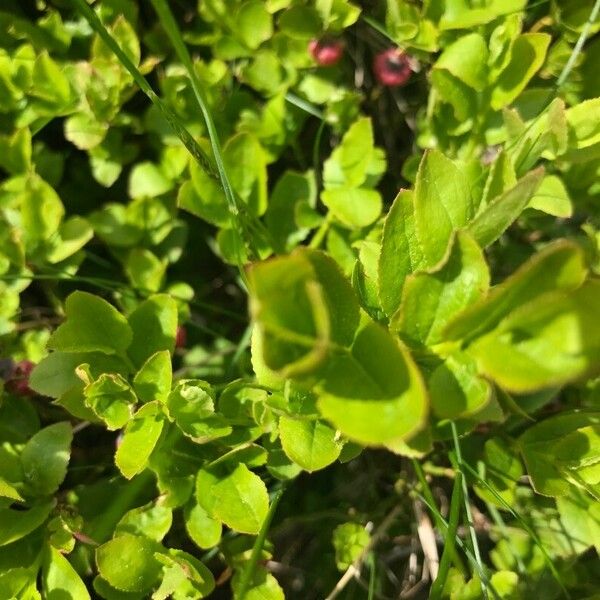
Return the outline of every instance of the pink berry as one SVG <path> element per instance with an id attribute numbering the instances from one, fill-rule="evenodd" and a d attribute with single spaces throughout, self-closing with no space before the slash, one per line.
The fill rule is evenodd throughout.
<path id="1" fill-rule="evenodd" d="M 412 72 L 408 55 L 398 48 L 390 48 L 376 55 L 374 60 L 373 67 L 375 75 L 380 84 L 389 87 L 394 87 L 403 85 L 410 79 Z"/>
<path id="2" fill-rule="evenodd" d="M 176 348 L 183 348 L 186 346 L 187 336 L 187 332 L 184 326 L 179 325 L 177 328 L 175 344 Z"/>
<path id="3" fill-rule="evenodd" d="M 36 394 L 29 387 L 29 376 L 31 372 L 36 365 L 32 361 L 24 360 L 15 364 L 6 383 L 6 389 L 13 394 L 20 396 L 30 396 Z"/>
<path id="4" fill-rule="evenodd" d="M 331 66 L 336 64 L 342 58 L 344 50 L 344 43 L 340 40 L 329 38 L 323 38 L 318 40 L 316 39 L 311 40 L 308 47 L 310 52 L 316 63 L 320 66 Z"/>

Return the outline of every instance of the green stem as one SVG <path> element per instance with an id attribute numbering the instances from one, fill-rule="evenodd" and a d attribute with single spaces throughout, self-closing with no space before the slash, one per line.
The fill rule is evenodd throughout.
<path id="1" fill-rule="evenodd" d="M 430 590 L 430 600 L 441 600 L 443 590 L 446 582 L 452 560 L 455 553 L 455 547 L 460 516 L 460 510 L 462 498 L 462 472 L 457 472 L 454 482 L 451 500 L 448 527 L 445 537 L 444 551 L 440 562 L 438 574 Z"/>
<path id="2" fill-rule="evenodd" d="M 328 232 L 333 220 L 330 213 L 328 213 L 323 220 L 321 224 L 314 235 L 309 244 L 309 248 L 314 249 L 318 249 L 323 242 L 325 237 Z"/>
<path id="3" fill-rule="evenodd" d="M 437 506 L 422 466 L 416 459 L 412 459 L 413 467 L 423 490 L 423 494 L 427 501 L 427 506 Z M 457 549 L 453 546 L 449 551 L 453 563 L 461 572 L 466 574 L 467 570 L 456 550 Z M 447 527 L 438 511 L 434 511 L 430 509 L 430 511 L 434 519 L 437 528 L 444 537 L 446 537 L 446 531 Z"/>
<path id="4" fill-rule="evenodd" d="M 463 498 L 466 517 L 473 549 L 474 556 L 482 571 L 484 571 L 483 564 L 481 558 L 480 551 L 473 521 L 466 478 L 462 472 L 462 455 L 455 422 L 451 420 L 451 426 L 454 445 L 458 466 L 463 476 L 461 477 L 463 492 Z M 481 580 L 481 587 L 484 600 L 488 599 L 487 589 L 483 580 Z"/>
<path id="5" fill-rule="evenodd" d="M 600 0 L 596 0 L 596 1 L 584 26 L 573 50 L 565 66 L 557 79 L 556 87 L 560 89 L 569 76 L 588 36 L 591 28 L 600 13 Z"/>
<path id="6" fill-rule="evenodd" d="M 217 130 L 205 97 L 200 80 L 195 69 L 189 52 L 184 42 L 170 8 L 165 0 L 150 0 L 160 19 L 161 23 L 170 39 L 177 55 L 188 72 L 194 94 L 203 116 L 206 126 L 219 176 L 227 202 L 232 221 L 237 233 L 237 227 L 242 225 L 240 221 L 241 207 L 238 202 L 226 170 L 223 158 L 222 150 Z M 241 250 L 238 246 L 236 251 L 241 264 Z M 236 234 L 236 244 L 242 242 Z M 244 278 L 243 270 L 240 275 Z"/>
<path id="7" fill-rule="evenodd" d="M 202 166 L 212 178 L 217 179 L 209 158 L 186 128 L 180 118 L 159 98 L 145 78 L 101 22 L 97 15 L 85 0 L 71 0 L 92 28 L 116 56 L 124 67 L 129 73 L 142 91 L 158 109 L 176 133 L 189 152 Z"/>
<path id="8" fill-rule="evenodd" d="M 266 536 L 280 500 L 285 489 L 282 486 L 273 496 L 270 507 L 253 546 L 250 558 L 241 575 L 238 593 L 239 600 L 244 600 L 255 572 L 266 538 Z"/>

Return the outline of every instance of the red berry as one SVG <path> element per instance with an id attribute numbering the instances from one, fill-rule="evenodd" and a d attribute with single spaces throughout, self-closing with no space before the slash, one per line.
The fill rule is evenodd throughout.
<path id="1" fill-rule="evenodd" d="M 318 40 L 316 39 L 311 40 L 308 47 L 311 54 L 314 59 L 319 66 L 331 66 L 336 64 L 342 58 L 344 50 L 344 45 L 341 40 L 329 38 L 323 38 Z"/>
<path id="2" fill-rule="evenodd" d="M 408 56 L 401 50 L 397 48 L 391 48 L 378 54 L 374 60 L 373 67 L 375 75 L 380 84 L 388 87 L 392 87 L 404 85 L 410 78 L 412 73 Z"/>
<path id="3" fill-rule="evenodd" d="M 6 389 L 13 394 L 20 396 L 30 396 L 36 394 L 29 387 L 29 376 L 36 364 L 28 360 L 24 360 L 15 364 L 6 382 Z"/>
<path id="4" fill-rule="evenodd" d="M 184 326 L 179 325 L 177 328 L 175 344 L 176 348 L 183 348 L 186 346 L 187 336 L 187 332 Z"/>

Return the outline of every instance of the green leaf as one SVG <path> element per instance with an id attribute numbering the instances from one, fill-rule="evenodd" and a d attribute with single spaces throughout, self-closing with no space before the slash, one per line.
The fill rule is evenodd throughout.
<path id="1" fill-rule="evenodd" d="M 168 350 L 163 350 L 157 352 L 148 358 L 134 377 L 133 386 L 136 394 L 140 401 L 145 402 L 150 402 L 155 400 L 165 402 L 171 390 L 172 376 L 171 356 Z"/>
<path id="2" fill-rule="evenodd" d="M 545 420 L 530 427 L 520 438 L 519 443 L 530 479 L 536 492 L 550 496 L 566 496 L 574 486 L 565 475 L 564 465 L 559 464 L 560 455 L 559 451 L 565 448 L 559 444 L 565 437 L 580 429 L 592 426 L 597 428 L 600 423 L 600 413 L 595 412 L 578 411 L 564 413 Z M 582 451 L 576 447 L 572 449 L 574 453 Z M 600 456 L 596 448 L 596 457 Z"/>
<path id="3" fill-rule="evenodd" d="M 45 596 L 48 600 L 89 600 L 90 596 L 85 585 L 76 571 L 67 559 L 57 550 L 51 546 L 47 546 L 44 556 L 44 562 L 42 579 Z"/>
<path id="4" fill-rule="evenodd" d="M 132 341 L 132 332 L 125 318 L 111 305 L 100 297 L 81 291 L 75 291 L 67 299 L 65 305 L 66 321 L 53 334 L 48 342 L 48 347 L 57 350 L 68 352 L 101 352 L 107 354 L 122 354 Z"/>
<path id="5" fill-rule="evenodd" d="M 145 292 L 150 292 L 154 293 L 160 290 L 164 281 L 167 265 L 165 259 L 161 260 L 153 253 L 149 250 L 141 248 L 134 248 L 129 254 L 125 262 L 125 271 L 133 286 Z"/>
<path id="6" fill-rule="evenodd" d="M 261 44 L 272 36 L 273 32 L 272 17 L 266 9 L 263 0 L 249 0 L 241 5 L 235 16 L 235 34 L 245 45 L 252 49 L 258 48 Z"/>
<path id="7" fill-rule="evenodd" d="M 145 469 L 149 458 L 161 434 L 164 423 L 164 418 L 159 402 L 150 402 L 140 408 L 133 416 L 126 426 L 123 437 L 115 455 L 115 463 L 125 478 L 130 479 Z"/>
<path id="8" fill-rule="evenodd" d="M 491 105 L 493 109 L 498 110 L 514 101 L 525 88 L 527 84 L 544 62 L 547 50 L 551 40 L 551 35 L 544 33 L 527 33 L 519 36 L 512 45 L 510 62 L 499 75 L 492 89 L 491 96 Z"/>
<path id="9" fill-rule="evenodd" d="M 74 216 L 61 224 L 59 228 L 55 239 L 51 240 L 53 248 L 48 252 L 47 257 L 48 262 L 55 264 L 62 261 L 71 256 L 81 249 L 93 236 L 93 229 L 85 218 Z"/>
<path id="10" fill-rule="evenodd" d="M 169 549 L 168 555 L 163 553 L 157 556 L 158 560 L 165 565 L 163 578 L 160 586 L 152 596 L 153 600 L 163 600 L 169 597 L 178 598 L 201 598 L 208 597 L 214 589 L 215 583 L 212 573 L 202 562 L 186 552 L 176 549 Z"/>
<path id="11" fill-rule="evenodd" d="M 600 97 L 578 103 L 566 111 L 566 116 L 568 128 L 568 139 L 569 147 L 579 149 L 588 147 L 600 142 Z"/>
<path id="12" fill-rule="evenodd" d="M 343 277 L 334 261 L 323 253 L 306 249 L 300 249 L 290 256 L 278 258 L 252 266 L 248 273 L 250 292 L 250 310 L 257 327 L 257 334 L 262 340 L 262 357 L 269 369 L 280 372 L 282 376 L 297 376 L 313 372 L 321 366 L 332 346 L 347 346 L 351 343 L 358 321 L 358 303 L 350 284 Z"/>
<path id="13" fill-rule="evenodd" d="M 26 243 L 36 243 L 40 241 L 49 239 L 58 229 L 64 214 L 64 207 L 59 197 L 53 188 L 36 174 L 32 173 L 26 177 L 24 188 L 21 193 L 21 204 L 20 211 L 22 228 Z"/>
<path id="14" fill-rule="evenodd" d="M 304 419 L 282 416 L 279 421 L 279 433 L 283 449 L 288 457 L 305 470 L 311 472 L 324 468 L 336 460 L 340 453 L 342 445 L 337 439 L 336 431 L 321 421 Z"/>
<path id="15" fill-rule="evenodd" d="M 468 29 L 476 25 L 488 23 L 503 15 L 508 15 L 512 13 L 517 12 L 525 8 L 526 0 L 488 0 L 484 3 L 474 5 L 467 0 L 446 0 L 444 11 L 440 21 L 440 27 L 442 30 L 453 29 Z"/>
<path id="16" fill-rule="evenodd" d="M 561 218 L 570 218 L 573 213 L 573 204 L 566 188 L 560 177 L 553 175 L 547 175 L 542 181 L 537 190 L 529 202 L 528 207 L 538 210 L 550 215 Z"/>
<path id="17" fill-rule="evenodd" d="M 140 304 L 128 317 L 128 322 L 133 334 L 131 343 L 127 350 L 128 355 L 138 368 L 142 366 L 148 358 L 159 351 L 166 350 L 172 353 L 174 349 L 178 318 L 177 305 L 173 299 L 164 293 L 152 296 Z"/>
<path id="18" fill-rule="evenodd" d="M 64 127 L 65 138 L 71 142 L 81 150 L 89 150 L 98 146 L 106 137 L 108 130 L 108 124 L 97 120 L 93 114 L 86 112 L 79 112 L 66 119 Z"/>
<path id="19" fill-rule="evenodd" d="M 166 403 L 170 418 L 174 420 L 183 433 L 197 443 L 206 443 L 212 440 L 229 435 L 232 431 L 232 427 L 221 416 L 214 413 L 214 399 L 212 390 L 209 384 L 201 380 L 180 380 L 169 395 Z"/>
<path id="20" fill-rule="evenodd" d="M 380 301 L 383 309 L 388 316 L 392 316 L 400 306 L 402 291 L 407 276 L 425 266 L 425 259 L 416 231 L 414 211 L 414 197 L 411 191 L 402 190 L 397 196 L 385 220 L 378 270 L 379 281 L 378 285 Z"/>
<path id="21" fill-rule="evenodd" d="M 476 359 L 481 372 L 509 391 L 520 393 L 532 392 L 565 384 L 600 370 L 600 283 L 594 280 L 587 282 L 576 290 L 568 293 L 556 292 L 543 295 L 515 310 L 504 319 L 496 329 L 474 342 L 468 350 Z"/>
<path id="22" fill-rule="evenodd" d="M 338 187 L 358 187 L 364 184 L 367 178 L 369 168 L 373 157 L 374 147 L 372 124 L 370 118 L 361 118 L 355 121 L 344 135 L 340 144 L 335 149 L 329 158 L 325 161 L 323 173 L 323 182 L 326 190 Z"/>
<path id="23" fill-rule="evenodd" d="M 245 464 L 239 463 L 235 469 L 222 476 L 217 475 L 203 471 L 199 472 L 196 491 L 198 502 L 210 515 L 220 520 L 236 532 L 257 535 L 268 512 L 269 499 L 266 487 L 260 477 L 250 471 Z"/>
<path id="24" fill-rule="evenodd" d="M 497 240 L 512 223 L 517 219 L 533 197 L 543 178 L 544 174 L 543 167 L 529 173 L 519 180 L 512 188 L 490 201 L 487 205 L 469 224 L 467 229 L 481 246 L 485 248 Z"/>
<path id="25" fill-rule="evenodd" d="M 150 162 L 143 162 L 136 165 L 131 172 L 129 180 L 128 191 L 130 197 L 135 198 L 154 197 L 159 196 L 171 190 L 174 186 L 173 182 L 164 175 L 158 166 Z"/>
<path id="26" fill-rule="evenodd" d="M 487 44 L 483 37 L 477 32 L 461 36 L 458 40 L 447 46 L 434 65 L 434 69 L 445 69 L 468 86 L 479 91 L 483 90 L 487 84 L 488 70 L 487 66 L 488 52 Z"/>
<path id="27" fill-rule="evenodd" d="M 480 248 L 470 235 L 460 231 L 456 236 L 450 255 L 444 265 L 435 271 L 410 275 L 407 279 L 403 291 L 403 301 L 398 311 L 392 318 L 390 328 L 398 333 L 411 344 L 431 346 L 441 341 L 444 328 L 453 317 L 482 297 L 487 293 L 490 277 L 486 261 Z"/>
<path id="28" fill-rule="evenodd" d="M 476 363 L 472 357 L 462 352 L 456 352 L 451 354 L 439 365 L 434 369 L 427 381 L 433 411 L 439 419 L 456 419 L 477 413 L 490 402 L 494 395 L 493 387 L 490 382 L 479 376 Z"/>
<path id="29" fill-rule="evenodd" d="M 23 449 L 21 459 L 25 480 L 36 495 L 46 495 L 53 494 L 59 487 L 66 475 L 70 454 L 70 449 L 73 435 L 71 425 L 67 421 L 48 426 L 32 436 Z"/>
<path id="30" fill-rule="evenodd" d="M 285 600 L 285 595 L 276 578 L 264 568 L 259 566 L 254 572 L 248 588 L 242 597 L 239 593 L 239 589 L 241 577 L 240 571 L 237 571 L 232 580 L 232 588 L 234 593 L 233 600 Z"/>
<path id="31" fill-rule="evenodd" d="M 468 341 L 492 329 L 515 308 L 553 290 L 562 290 L 566 291 L 575 289 L 583 283 L 587 273 L 585 257 L 580 247 L 570 241 L 560 240 L 549 245 L 531 258 L 502 283 L 493 287 L 486 297 L 467 309 L 450 322 L 445 331 L 445 338 L 452 340 L 464 339 Z"/>
<path id="32" fill-rule="evenodd" d="M 371 189 L 347 187 L 334 187 L 336 188 L 324 190 L 321 194 L 321 200 L 330 211 L 333 216 L 342 224 L 350 228 L 358 228 L 365 227 L 375 222 L 381 213 L 382 205 L 382 200 L 380 194 L 376 191 Z"/>
<path id="33" fill-rule="evenodd" d="M 160 564 L 156 559 L 154 555 L 159 546 L 148 538 L 126 534 L 122 534 L 105 543 L 96 549 L 96 561 L 99 573 L 110 585 L 118 590 L 128 592 L 147 592 L 158 582 L 160 575 Z"/>
<path id="34" fill-rule="evenodd" d="M 133 413 L 133 408 L 137 400 L 136 396 L 127 381 L 119 374 L 103 373 L 97 379 L 88 383 L 84 389 L 85 405 L 93 411 L 96 416 L 104 422 L 109 430 L 119 429 L 126 425 Z M 83 374 L 83 370 L 79 368 L 79 372 Z"/>
<path id="35" fill-rule="evenodd" d="M 30 375 L 29 384 L 30 388 L 42 395 L 58 398 L 75 387 L 81 387 L 81 380 L 76 373 L 76 368 L 83 364 L 89 364 L 93 375 L 98 376 L 104 372 L 115 372 L 124 375 L 126 371 L 126 366 L 122 360 L 115 356 L 92 352 L 88 353 L 59 352 L 55 351 L 46 356 L 34 369 Z"/>
<path id="36" fill-rule="evenodd" d="M 465 226 L 474 215 L 474 205 L 465 176 L 453 162 L 437 151 L 428 151 L 424 156 L 419 167 L 414 193 L 415 229 L 422 248 L 425 264 L 430 267 L 434 267 L 446 256 L 453 232 Z"/>
<path id="37" fill-rule="evenodd" d="M 115 528 L 115 538 L 124 533 L 146 537 L 157 542 L 161 541 L 169 531 L 172 525 L 172 510 L 161 503 L 159 499 L 157 502 L 138 507 L 128 511 L 119 521 Z"/>
<path id="38" fill-rule="evenodd" d="M 185 526 L 188 535 L 197 546 L 203 549 L 211 548 L 218 544 L 221 538 L 222 532 L 222 525 L 220 520 L 212 518 L 203 507 L 195 503 L 187 506 L 184 512 Z"/>
<path id="39" fill-rule="evenodd" d="M 371 540 L 369 533 L 363 526 L 358 523 L 348 522 L 337 526 L 333 532 L 333 545 L 335 549 L 335 559 L 338 570 L 343 571 L 347 570 L 359 557 L 369 544 Z"/>
<path id="40" fill-rule="evenodd" d="M 575 551 L 582 553 L 593 544 L 597 552 L 600 547 L 600 504 L 584 492 L 572 486 L 568 494 L 557 498 L 556 503 L 562 525 L 572 538 L 576 545 Z"/>
<path id="41" fill-rule="evenodd" d="M 278 21 L 279 29 L 293 39 L 308 40 L 320 34 L 322 27 L 322 22 L 319 13 L 311 6 L 293 5 L 282 13 L 279 17 Z"/>
<path id="42" fill-rule="evenodd" d="M 376 323 L 364 319 L 349 351 L 332 357 L 318 386 L 319 397 L 318 404 L 320 413 L 348 438 L 367 445 L 380 445 L 409 437 L 423 427 L 428 411 L 427 393 L 421 375 L 409 354 L 397 339 Z"/>
<path id="43" fill-rule="evenodd" d="M 4 546 L 21 539 L 39 527 L 44 523 L 55 506 L 56 502 L 52 499 L 51 501 L 36 505 L 26 511 L 7 508 L 0 508 L 0 546 Z"/>

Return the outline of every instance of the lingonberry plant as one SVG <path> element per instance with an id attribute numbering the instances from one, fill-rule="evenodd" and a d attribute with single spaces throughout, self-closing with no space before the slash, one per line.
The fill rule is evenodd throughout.
<path id="1" fill-rule="evenodd" d="M 0 599 L 111 600 L 230 598 L 252 600 L 360 598 L 507 599 L 597 599 L 600 582 L 600 218 L 598 207 L 600 162 L 600 2 L 503 0 L 353 0 L 37 0 L 4 0 L 0 13 Z"/>

